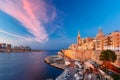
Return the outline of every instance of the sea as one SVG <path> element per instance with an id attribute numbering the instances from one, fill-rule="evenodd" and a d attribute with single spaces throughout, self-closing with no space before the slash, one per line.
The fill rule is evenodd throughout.
<path id="1" fill-rule="evenodd" d="M 52 51 L 48 51 L 34 52 L 15 52 L 17 53 L 13 52 L 9 53 L 5 52 L 0 52 L 0 80 L 51 80 L 49 79 L 53 80 L 63 72 L 64 71 L 51 66 L 44 62 L 44 58 L 50 55 L 57 55 L 57 52 L 59 51 L 55 50 L 50 50 Z"/>

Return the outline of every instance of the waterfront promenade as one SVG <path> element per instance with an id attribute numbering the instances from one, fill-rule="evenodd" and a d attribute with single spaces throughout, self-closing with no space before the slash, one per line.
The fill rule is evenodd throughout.
<path id="1" fill-rule="evenodd" d="M 62 64 L 54 62 L 57 58 L 58 60 L 58 56 L 56 55 L 51 55 L 53 56 L 49 56 L 44 59 L 45 62 L 50 65 L 60 69 L 64 70 L 66 66 L 64 65 L 66 64 Z"/>
<path id="2" fill-rule="evenodd" d="M 74 75 L 77 69 L 73 67 L 69 67 L 64 64 L 63 62 L 62 64 L 57 63 L 56 61 L 55 63 L 51 63 L 51 60 L 54 60 L 57 59 L 58 57 L 57 55 L 52 55 L 52 56 L 49 56 L 45 58 L 45 62 L 54 67 L 64 70 L 63 73 L 56 78 L 56 80 L 64 80 L 65 77 L 68 75 L 68 78 L 67 78 L 68 80 L 73 80 Z M 54 58 L 54 59 L 53 59 Z M 69 75 L 68 75 L 69 74 Z"/>
<path id="3" fill-rule="evenodd" d="M 82 67 L 83 65 L 83 69 L 81 66 L 81 68 L 74 65 L 75 62 L 72 61 L 72 63 L 71 61 L 72 65 L 67 66 L 69 65 L 66 66 L 63 58 L 60 58 L 56 55 L 52 55 L 54 56 L 49 56 L 45 58 L 45 62 L 49 64 L 54 67 L 64 70 L 62 74 L 57 77 L 56 80 L 92 80 L 90 79 L 95 80 L 105 80 L 105 77 L 108 76 L 107 78 L 110 78 L 110 80 L 114 80 L 106 74 L 104 74 L 98 70 L 98 72 L 97 72 L 93 70 L 91 72 L 91 68 L 89 71 L 89 68 L 86 72 L 85 68 L 86 66 L 85 65 L 80 63 L 81 65 Z"/>

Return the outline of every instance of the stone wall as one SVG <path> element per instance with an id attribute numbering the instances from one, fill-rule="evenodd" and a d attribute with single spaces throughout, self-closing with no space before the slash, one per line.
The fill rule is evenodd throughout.
<path id="1" fill-rule="evenodd" d="M 65 50 L 64 53 L 64 55 L 72 59 L 76 59 L 89 60 L 90 59 L 97 62 L 97 63 L 102 64 L 102 61 L 99 60 L 99 57 L 101 53 L 101 51 L 97 51 L 87 50 L 75 50 L 77 51 L 69 50 Z M 117 60 L 113 63 L 114 65 L 120 67 L 120 50 L 119 52 L 115 52 L 117 56 Z"/>

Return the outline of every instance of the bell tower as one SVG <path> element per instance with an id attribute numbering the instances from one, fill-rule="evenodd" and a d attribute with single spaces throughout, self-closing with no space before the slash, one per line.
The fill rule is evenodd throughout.
<path id="1" fill-rule="evenodd" d="M 81 44 L 80 32 L 78 31 L 77 41 L 77 45 L 80 46 Z"/>

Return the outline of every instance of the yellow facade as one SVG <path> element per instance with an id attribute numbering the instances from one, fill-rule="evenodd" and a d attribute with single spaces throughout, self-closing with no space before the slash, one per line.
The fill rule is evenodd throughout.
<path id="1" fill-rule="evenodd" d="M 120 50 L 120 32 L 116 31 L 117 32 L 113 32 L 105 36 L 100 28 L 98 31 L 98 33 L 95 38 L 91 38 L 89 37 L 85 38 L 81 38 L 79 32 L 78 33 L 77 40 L 77 44 L 73 44 L 68 48 L 75 51 L 76 50 L 104 50 L 108 49 L 115 50 Z"/>
<path id="2" fill-rule="evenodd" d="M 104 38 L 104 49 L 118 50 L 120 50 L 120 32 L 116 31 L 117 32 L 113 32 L 108 35 Z"/>
<path id="3" fill-rule="evenodd" d="M 78 33 L 77 40 L 77 44 L 74 44 L 70 45 L 68 49 L 64 50 L 64 55 L 70 58 L 75 59 L 93 59 L 99 62 L 98 58 L 100 54 L 101 51 L 104 50 L 109 49 L 117 51 L 120 50 L 120 32 L 116 31 L 117 32 L 113 32 L 107 35 L 104 35 L 101 29 L 100 30 L 99 28 L 98 33 L 95 38 L 91 38 L 89 37 L 85 38 L 81 38 L 80 35 L 79 31 Z M 116 61 L 119 61 L 119 57 L 117 55 L 118 60 Z M 99 55 L 97 54 L 99 51 Z M 95 58 L 93 57 L 96 56 Z"/>

